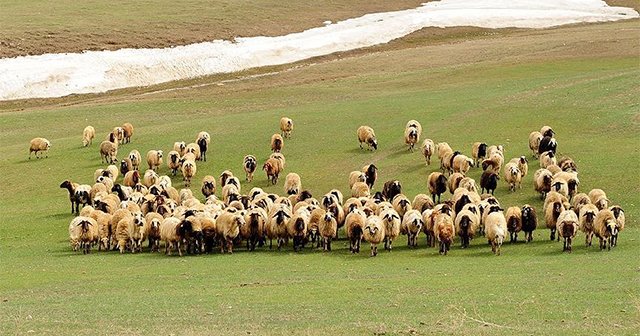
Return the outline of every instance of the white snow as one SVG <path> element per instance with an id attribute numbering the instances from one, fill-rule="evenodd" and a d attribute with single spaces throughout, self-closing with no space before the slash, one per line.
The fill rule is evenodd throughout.
<path id="1" fill-rule="evenodd" d="M 162 49 L 124 49 L 113 51 L 88 51 L 81 53 L 48 54 L 42 55 L 0 59 L 0 100 L 6 100 L 45 97 L 59 97 L 71 94 L 102 92 L 120 88 L 143 86 L 219 73 L 233 72 L 255 67 L 284 64 L 322 55 L 385 43 L 426 27 L 474 26 L 488 28 L 542 28 L 582 22 L 599 22 L 638 18 L 639 14 L 631 8 L 610 7 L 602 0 L 443 0 L 436 2 L 429 2 L 418 8 L 400 11 L 370 14 L 336 23 L 325 22 L 325 26 L 283 36 L 238 38 L 233 42 L 220 40 Z"/>

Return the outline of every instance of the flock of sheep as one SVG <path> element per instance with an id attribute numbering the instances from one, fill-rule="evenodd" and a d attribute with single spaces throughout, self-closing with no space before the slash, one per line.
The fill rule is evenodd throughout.
<path id="1" fill-rule="evenodd" d="M 402 193 L 402 186 L 399 180 L 386 181 L 381 191 L 372 193 L 378 175 L 377 166 L 371 164 L 349 174 L 350 199 L 335 188 L 318 199 L 302 186 L 300 175 L 287 173 L 284 184 L 285 196 L 265 192 L 258 186 L 243 194 L 240 179 L 226 169 L 218 178 L 209 175 L 203 176 L 201 191 L 204 202 L 188 188 L 197 171 L 197 161 L 205 161 L 211 137 L 207 132 L 200 132 L 193 143 L 176 142 L 168 155 L 167 166 L 173 175 L 181 172 L 185 187 L 179 190 L 172 186 L 172 177 L 156 173 L 163 163 L 163 150 L 150 150 L 146 155 L 147 170 L 141 174 L 142 156 L 137 150 L 131 150 L 125 158 L 117 162 L 118 149 L 132 140 L 133 125 L 127 123 L 113 129 L 99 147 L 102 160 L 109 166 L 95 171 L 92 185 L 63 181 L 60 187 L 68 190 L 72 213 L 77 214 L 68 227 L 71 248 L 88 253 L 96 244 L 98 249 L 140 252 L 146 240 L 150 251 L 158 251 L 162 240 L 166 255 L 175 249 L 180 253 L 209 253 L 216 247 L 231 253 L 234 247 L 245 241 L 248 251 L 267 244 L 272 248 L 274 239 L 279 250 L 291 240 L 296 252 L 309 245 L 329 251 L 341 227 L 349 242 L 351 253 L 358 253 L 362 239 L 371 244 L 371 256 L 376 256 L 378 243 L 389 251 L 400 234 L 406 235 L 409 247 L 417 246 L 419 233 L 425 233 L 427 246 L 432 247 L 438 243 L 440 254 L 446 255 L 457 234 L 462 248 L 468 247 L 472 238 L 484 235 L 495 254 L 500 254 L 501 247 L 508 234 L 511 242 L 515 242 L 519 233 L 524 232 L 526 242 L 530 242 L 538 223 L 535 209 L 530 205 L 508 207 L 506 212 L 493 193 L 502 177 L 512 192 L 521 187 L 522 180 L 528 173 L 528 159 L 523 155 L 505 163 L 503 146 L 479 142 L 473 143 L 470 157 L 452 149 L 446 142 L 435 143 L 430 139 L 423 140 L 421 150 L 428 166 L 434 154 L 440 159 L 440 170 L 430 174 L 427 181 L 429 194 L 418 194 L 411 200 Z M 557 140 L 551 127 L 545 126 L 529 135 L 529 145 L 535 158 L 539 158 L 541 168 L 533 174 L 534 187 L 544 201 L 543 210 L 546 227 L 550 229 L 550 240 L 563 239 L 563 251 L 571 252 L 572 240 L 580 230 L 584 233 L 589 247 L 594 235 L 599 238 L 601 250 L 616 246 L 618 233 L 624 229 L 625 213 L 619 205 L 610 205 L 604 190 L 594 189 L 587 194 L 578 192 L 577 166 L 571 158 L 556 159 Z M 286 162 L 282 150 L 285 138 L 291 138 L 293 120 L 283 117 L 280 122 L 281 133 L 271 136 L 272 154 L 263 165 L 269 183 L 276 184 Z M 420 140 L 422 128 L 418 121 L 412 120 L 406 124 L 404 136 L 408 150 L 413 151 Z M 374 130 L 366 125 L 356 130 L 361 149 L 365 143 L 369 150 L 376 150 L 378 145 Z M 243 160 L 246 181 L 251 182 L 258 164 L 255 155 L 246 155 Z M 30 153 L 47 152 L 51 145 L 45 138 L 31 140 Z M 90 146 L 95 135 L 95 129 L 89 125 L 83 132 L 83 146 Z M 477 167 L 484 169 L 479 184 L 465 174 Z M 448 190 L 453 196 L 442 202 L 440 197 Z M 215 196 L 219 185 L 222 197 Z"/>

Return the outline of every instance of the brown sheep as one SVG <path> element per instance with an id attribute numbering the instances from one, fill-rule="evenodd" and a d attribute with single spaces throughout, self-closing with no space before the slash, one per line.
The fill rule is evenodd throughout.
<path id="1" fill-rule="evenodd" d="M 439 172 L 432 172 L 428 177 L 428 187 L 434 203 L 436 203 L 436 194 L 438 198 L 438 203 L 440 203 L 440 198 L 441 194 L 445 193 L 447 189 L 447 179 L 445 175 Z"/>
<path id="2" fill-rule="evenodd" d="M 465 177 L 462 173 L 456 172 L 449 176 L 448 183 L 448 187 L 451 194 L 453 194 L 455 190 L 459 187 L 460 183 Z"/>
<path id="3" fill-rule="evenodd" d="M 480 166 L 480 162 L 483 160 L 487 157 L 487 149 L 488 145 L 486 143 L 482 142 L 474 142 L 472 146 L 472 156 L 475 168 Z"/>
<path id="4" fill-rule="evenodd" d="M 217 235 L 221 250 L 221 254 L 225 252 L 225 248 L 228 253 L 233 253 L 233 240 L 240 235 L 240 227 L 246 224 L 245 219 L 241 211 L 233 210 L 231 208 L 223 212 L 217 219 L 216 223 Z"/>
<path id="5" fill-rule="evenodd" d="M 102 163 L 106 162 L 112 164 L 116 162 L 117 162 L 117 157 L 118 145 L 115 143 L 108 141 L 102 141 L 100 145 L 100 149 L 101 161 Z"/>
<path id="6" fill-rule="evenodd" d="M 373 150 L 377 150 L 378 145 L 374 130 L 371 127 L 367 126 L 360 126 L 357 130 L 357 135 L 359 143 L 361 149 L 363 149 L 362 145 L 365 143 L 368 145 L 368 149 L 374 148 L 373 149 Z"/>
<path id="7" fill-rule="evenodd" d="M 366 222 L 367 217 L 363 211 L 356 209 L 347 215 L 345 221 L 345 231 L 350 242 L 350 249 L 351 253 L 359 253 L 360 249 L 360 243 L 362 239 L 363 232 Z"/>
<path id="8" fill-rule="evenodd" d="M 282 117 L 280 120 L 280 128 L 282 136 L 286 138 L 290 138 L 291 137 L 291 133 L 294 127 L 292 119 L 291 119 L 287 117 Z"/>
<path id="9" fill-rule="evenodd" d="M 527 243 L 531 242 L 533 240 L 532 233 L 537 227 L 537 216 L 535 208 L 527 204 L 524 204 L 521 210 L 521 214 L 522 230 L 525 234 L 525 239 Z"/>
<path id="10" fill-rule="evenodd" d="M 608 203 L 609 201 L 607 197 L 605 192 L 601 189 L 592 189 L 588 194 L 592 204 L 596 205 L 596 207 L 600 210 L 606 209 L 608 207 Z"/>
<path id="11" fill-rule="evenodd" d="M 507 209 L 505 216 L 507 223 L 507 228 L 510 235 L 510 243 L 517 243 L 517 237 L 518 233 L 522 230 L 522 211 L 519 207 L 513 206 Z"/>
<path id="12" fill-rule="evenodd" d="M 553 179 L 552 173 L 548 169 L 542 168 L 537 170 L 534 174 L 534 189 L 541 195 L 541 199 L 547 198 L 545 197 L 551 190 L 551 183 Z"/>
<path id="13" fill-rule="evenodd" d="M 595 218 L 599 211 L 595 205 L 589 203 L 582 206 L 579 211 L 579 226 L 581 230 L 585 233 L 585 245 L 589 248 L 592 244 L 592 239 L 594 234 L 594 230 Z"/>
<path id="14" fill-rule="evenodd" d="M 401 232 L 406 232 L 408 239 L 408 246 L 413 247 L 417 247 L 417 239 L 418 235 L 422 230 L 424 223 L 421 213 L 416 210 L 408 210 L 402 220 L 401 225 Z"/>
<path id="15" fill-rule="evenodd" d="M 123 143 L 130 143 L 131 136 L 132 136 L 134 132 L 134 128 L 132 124 L 127 122 L 122 125 L 122 128 L 124 132 L 123 137 Z"/>
<path id="16" fill-rule="evenodd" d="M 50 141 L 44 138 L 35 138 L 30 141 L 29 158 L 30 160 L 31 153 L 35 152 L 35 159 L 42 158 L 42 156 L 38 157 L 38 153 L 43 151 L 46 155 L 47 158 L 48 156 L 48 152 L 51 146 L 51 145 Z"/>
<path id="17" fill-rule="evenodd" d="M 594 226 L 594 231 L 595 235 L 599 238 L 600 243 L 599 244 L 600 250 L 606 249 L 610 250 L 613 245 L 614 247 L 613 237 L 618 235 L 618 225 L 616 221 L 615 217 L 612 211 L 606 208 L 600 210 L 596 216 Z"/>
<path id="18" fill-rule="evenodd" d="M 559 216 L 565 209 L 562 201 L 557 200 L 553 200 L 547 204 L 544 208 L 545 219 L 546 227 L 551 230 L 550 235 L 550 240 L 555 240 L 556 229 L 557 221 Z"/>
<path id="19" fill-rule="evenodd" d="M 277 153 L 281 152 L 284 145 L 283 139 L 281 135 L 276 133 L 272 135 L 271 140 L 271 148 L 272 152 Z"/>
<path id="20" fill-rule="evenodd" d="M 268 218 L 268 216 L 265 210 L 257 207 L 249 210 L 245 215 L 245 222 L 246 224 L 240 227 L 240 234 L 247 242 L 247 250 L 254 251 L 256 246 L 258 242 L 264 241 L 265 224 Z"/>
<path id="21" fill-rule="evenodd" d="M 474 238 L 479 223 L 479 219 L 478 214 L 472 212 L 472 211 L 464 209 L 457 213 L 455 219 L 455 226 L 457 234 L 461 237 L 461 248 L 468 248 L 470 244 L 470 240 Z"/>
<path id="22" fill-rule="evenodd" d="M 148 150 L 146 157 L 149 169 L 156 171 L 161 164 L 162 164 L 163 152 L 162 150 L 150 150 L 149 152 Z"/>
<path id="23" fill-rule="evenodd" d="M 399 215 L 395 210 L 391 209 L 387 209 L 383 211 L 379 215 L 382 220 L 384 226 L 385 238 L 384 237 L 385 245 L 385 249 L 391 252 L 393 241 L 399 236 L 400 232 L 401 223 L 401 219 Z"/>
<path id="24" fill-rule="evenodd" d="M 464 155 L 459 154 L 455 156 L 452 161 L 452 167 L 451 167 L 454 173 L 460 173 L 464 175 L 466 175 L 470 168 L 474 166 L 474 160 Z"/>
<path id="25" fill-rule="evenodd" d="M 426 163 L 428 165 L 430 165 L 431 160 L 431 156 L 433 155 L 435 148 L 435 147 L 434 143 L 432 139 L 425 139 L 423 142 L 421 147 L 423 156 L 425 157 Z"/>
<path id="26" fill-rule="evenodd" d="M 565 251 L 572 252 L 572 240 L 575 236 L 579 228 L 579 223 L 578 218 L 574 211 L 570 210 L 564 210 L 558 218 L 556 226 L 556 231 L 558 232 L 558 236 L 563 238 L 563 252 Z"/>
<path id="27" fill-rule="evenodd" d="M 263 170 L 266 172 L 268 181 L 272 184 L 274 185 L 277 183 L 278 177 L 282 169 L 281 161 L 277 159 L 273 158 L 269 158 L 265 163 L 263 166 Z"/>
<path id="28" fill-rule="evenodd" d="M 216 190 L 216 178 L 210 175 L 207 175 L 203 178 L 202 183 L 201 192 L 205 198 L 215 194 Z"/>
<path id="29" fill-rule="evenodd" d="M 377 255 L 377 244 L 381 243 L 385 238 L 385 227 L 380 217 L 374 215 L 367 218 L 363 231 L 363 239 L 371 244 L 371 256 L 373 257 Z"/>
<path id="30" fill-rule="evenodd" d="M 434 235 L 436 239 L 440 244 L 439 253 L 442 255 L 447 255 L 454 237 L 455 233 L 455 228 L 454 223 L 450 215 L 445 213 L 441 213 L 436 216 L 434 224 Z"/>

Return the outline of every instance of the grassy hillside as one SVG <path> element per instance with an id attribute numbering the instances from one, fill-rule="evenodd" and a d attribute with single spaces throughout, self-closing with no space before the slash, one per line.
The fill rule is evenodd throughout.
<path id="1" fill-rule="evenodd" d="M 126 90 L 113 94 L 40 101 L 36 107 L 0 104 L 0 184 L 0 219 L 0 334 L 234 334 L 506 334 L 635 334 L 640 326 L 640 293 L 637 254 L 640 236 L 637 226 L 640 177 L 636 172 L 640 157 L 640 101 L 637 21 L 513 33 L 499 38 L 481 38 L 440 45 L 394 50 L 390 48 L 372 49 L 370 53 L 312 63 L 306 62 L 272 75 L 221 84 L 218 77 L 161 86 L 170 91 Z M 175 140 L 192 141 L 200 129 L 211 132 L 213 146 L 207 163 L 199 163 L 194 191 L 200 189 L 199 179 L 206 174 L 218 175 L 225 168 L 242 175 L 242 156 L 252 152 L 262 161 L 269 155 L 269 139 L 283 114 L 295 119 L 293 138 L 285 142 L 286 172 L 299 172 L 305 187 L 318 197 L 334 187 L 347 193 L 347 173 L 373 161 L 381 169 L 377 191 L 385 180 L 400 179 L 408 196 L 427 191 L 426 177 L 437 165 L 426 166 L 419 152 L 408 153 L 401 140 L 405 121 L 415 118 L 422 123 L 425 136 L 469 154 L 473 141 L 505 145 L 507 159 L 528 154 L 527 134 L 547 123 L 556 129 L 560 153 L 574 157 L 579 167 L 582 192 L 596 187 L 604 189 L 612 201 L 626 209 L 627 225 L 617 248 L 607 253 L 585 248 L 582 233 L 576 239 L 573 254 L 562 253 L 561 243 L 548 241 L 548 230 L 538 228 L 532 244 L 506 244 L 500 257 L 493 256 L 483 238 L 472 240 L 470 249 L 460 250 L 458 241 L 448 256 L 442 257 L 426 246 L 421 235 L 418 249 L 408 249 L 403 236 L 394 251 L 369 259 L 366 246 L 358 256 L 349 254 L 346 240 L 338 241 L 330 254 L 308 249 L 294 254 L 290 246 L 281 252 L 265 250 L 249 253 L 240 248 L 232 255 L 215 254 L 183 258 L 152 254 L 93 253 L 87 256 L 71 252 L 68 242 L 69 205 L 66 191 L 57 187 L 66 178 L 90 184 L 94 170 L 101 167 L 96 142 L 91 148 L 81 148 L 81 130 L 93 124 L 101 141 L 112 127 L 128 121 L 137 128 L 131 144 L 122 146 L 119 158 L 135 148 L 142 152 L 157 148 L 168 151 Z M 502 183 L 495 194 L 504 206 L 531 204 L 540 210 L 541 203 L 532 187 L 531 175 L 539 163 L 533 159 L 522 189 L 510 194 Z M 363 123 L 374 127 L 380 141 L 378 152 L 359 150 L 354 130 Z M 28 141 L 35 136 L 47 137 L 54 144 L 48 159 L 27 160 Z M 243 184 L 243 191 L 257 185 L 269 192 L 282 193 L 282 182 L 269 187 L 263 172 L 253 182 Z M 175 90 L 195 83 L 211 85 Z M 481 171 L 474 169 L 470 175 L 478 180 Z M 173 185 L 183 187 L 178 176 Z"/>

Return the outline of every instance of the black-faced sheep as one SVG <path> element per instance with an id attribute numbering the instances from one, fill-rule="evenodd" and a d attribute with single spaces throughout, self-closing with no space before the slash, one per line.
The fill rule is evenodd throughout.
<path id="1" fill-rule="evenodd" d="M 202 183 L 201 192 L 205 198 L 215 194 L 216 190 L 216 178 L 210 175 L 207 175 L 203 178 Z"/>
<path id="2" fill-rule="evenodd" d="M 269 158 L 265 163 L 263 166 L 263 170 L 266 172 L 267 178 L 270 183 L 274 185 L 277 183 L 278 177 L 282 169 L 281 161 L 277 159 L 271 158 Z"/>
<path id="3" fill-rule="evenodd" d="M 401 232 L 406 232 L 408 239 L 408 246 L 413 247 L 417 247 L 417 239 L 418 235 L 422 230 L 423 225 L 424 227 L 424 221 L 420 212 L 416 210 L 408 210 L 405 214 L 402 220 L 401 225 Z"/>
<path id="4" fill-rule="evenodd" d="M 599 244 L 600 250 L 606 249 L 610 250 L 613 245 L 614 247 L 613 237 L 618 235 L 618 225 L 613 212 L 606 208 L 600 210 L 596 216 L 594 226 L 594 231 L 595 235 L 599 238 L 600 243 Z"/>
<path id="5" fill-rule="evenodd" d="M 253 175 L 257 167 L 257 161 L 255 156 L 251 155 L 246 155 L 243 159 L 243 167 L 246 174 L 246 181 L 250 183 L 253 179 Z"/>
<path id="6" fill-rule="evenodd" d="M 257 207 L 249 210 L 245 215 L 245 225 L 240 227 L 240 233 L 243 238 L 247 240 L 247 250 L 254 251 L 257 244 L 264 241 L 265 224 L 268 218 L 266 211 L 261 208 Z"/>
<path id="7" fill-rule="evenodd" d="M 540 154 L 540 167 L 543 168 L 547 168 L 552 165 L 557 165 L 557 163 L 555 155 L 556 154 L 551 151 L 545 151 Z"/>
<path id="8" fill-rule="evenodd" d="M 397 195 L 402 193 L 402 187 L 401 183 L 397 180 L 392 180 L 385 182 L 382 191 L 382 195 L 388 200 L 393 201 L 394 197 Z"/>
<path id="9" fill-rule="evenodd" d="M 592 204 L 593 204 L 600 210 L 606 209 L 608 207 L 608 203 L 609 201 L 607 197 L 605 192 L 601 189 L 592 189 L 588 194 Z"/>
<path id="10" fill-rule="evenodd" d="M 183 176 L 183 180 L 186 187 L 189 187 L 191 183 L 191 180 L 195 175 L 197 171 L 196 163 L 194 161 L 188 160 L 184 161 L 182 165 L 181 170 Z"/>
<path id="11" fill-rule="evenodd" d="M 347 215 L 345 219 L 345 231 L 348 238 L 350 242 L 350 249 L 351 253 L 359 253 L 360 249 L 360 243 L 362 239 L 363 231 L 366 221 L 367 217 L 363 211 L 356 209 Z"/>
<path id="12" fill-rule="evenodd" d="M 181 168 L 181 158 L 179 152 L 173 150 L 168 153 L 167 167 L 171 170 L 173 176 L 177 175 L 177 171 Z"/>
<path id="13" fill-rule="evenodd" d="M 391 209 L 387 209 L 382 211 L 379 215 L 381 219 L 384 226 L 385 238 L 384 237 L 385 245 L 385 249 L 391 251 L 393 242 L 400 234 L 401 220 L 400 216 L 395 210 Z"/>
<path id="14" fill-rule="evenodd" d="M 287 228 L 287 235 L 292 238 L 293 242 L 294 251 L 297 252 L 301 250 L 304 246 L 304 240 L 307 235 L 308 226 L 311 215 L 307 208 L 301 208 L 293 214 L 292 218 L 288 221 Z"/>
<path id="15" fill-rule="evenodd" d="M 455 219 L 455 226 L 457 234 L 460 236 L 462 248 L 468 248 L 470 244 L 470 240 L 474 237 L 478 227 L 479 223 L 479 219 L 478 214 L 466 209 L 457 212 Z"/>
<path id="16" fill-rule="evenodd" d="M 280 125 L 281 135 L 286 138 L 290 138 L 291 137 L 291 133 L 294 127 L 292 119 L 291 119 L 287 117 L 282 117 L 280 120 Z"/>
<path id="17" fill-rule="evenodd" d="M 552 137 L 556 134 L 555 133 L 551 127 L 546 125 L 544 126 L 542 126 L 540 131 L 541 135 L 546 136 Z"/>
<path id="18" fill-rule="evenodd" d="M 404 140 L 406 145 L 408 145 L 408 150 L 413 151 L 416 143 L 418 143 L 421 135 L 422 129 L 420 123 L 414 120 L 410 120 L 407 124 L 405 128 L 404 135 Z"/>
<path id="19" fill-rule="evenodd" d="M 440 198 L 441 194 L 445 193 L 447 189 L 447 179 L 445 175 L 439 172 L 432 172 L 428 177 L 428 187 L 434 203 L 436 203 L 436 196 L 437 194 L 438 201 L 437 203 L 440 203 Z"/>
<path id="20" fill-rule="evenodd" d="M 359 143 L 361 149 L 363 149 L 363 143 L 367 143 L 369 149 L 373 148 L 373 150 L 377 150 L 378 144 L 374 131 L 371 127 L 367 126 L 360 126 L 357 130 L 357 135 Z"/>
<path id="21" fill-rule="evenodd" d="M 101 161 L 102 163 L 106 162 L 111 164 L 117 162 L 117 157 L 118 145 L 115 143 L 108 141 L 102 141 L 100 145 L 100 149 Z"/>
<path id="22" fill-rule="evenodd" d="M 200 160 L 202 161 L 206 161 L 206 154 L 208 149 L 209 143 L 209 142 L 208 138 L 201 137 L 203 138 L 197 138 L 197 144 L 199 148 L 200 154 Z"/>
<path id="23" fill-rule="evenodd" d="M 128 172 L 134 170 L 133 165 L 130 159 L 128 157 L 123 159 L 120 162 L 120 172 L 123 176 Z"/>
<path id="24" fill-rule="evenodd" d="M 546 227 L 551 230 L 550 235 L 550 240 L 554 240 L 555 238 L 557 221 L 560 214 L 565 211 L 565 207 L 562 201 L 558 199 L 555 199 L 548 202 L 548 204 L 545 200 L 545 204 L 544 210 Z"/>
<path id="25" fill-rule="evenodd" d="M 97 223 L 92 217 L 78 216 L 71 221 L 69 227 L 69 237 L 71 246 L 74 252 L 82 248 L 83 254 L 90 253 L 90 249 L 92 245 L 98 242 L 99 236 Z"/>
<path id="26" fill-rule="evenodd" d="M 174 151 L 178 152 L 180 157 L 182 157 L 186 152 L 186 143 L 183 141 L 179 141 L 181 142 L 175 142 L 173 146 L 173 151 Z"/>
<path id="27" fill-rule="evenodd" d="M 522 229 L 522 212 L 520 208 L 515 206 L 512 206 L 507 209 L 505 216 L 507 223 L 507 228 L 510 235 L 510 242 L 513 243 L 517 242 L 517 238 L 518 234 Z"/>
<path id="28" fill-rule="evenodd" d="M 385 227 L 380 217 L 374 215 L 367 218 L 363 231 L 363 239 L 371 244 L 371 256 L 373 257 L 377 255 L 377 244 L 381 243 L 385 238 Z"/>
<path id="29" fill-rule="evenodd" d="M 495 190 L 497 187 L 498 181 L 500 178 L 497 174 L 492 171 L 484 171 L 482 175 L 481 176 L 480 187 L 481 185 L 481 191 L 483 194 L 485 190 L 492 195 L 493 195 Z"/>
<path id="30" fill-rule="evenodd" d="M 349 188 L 351 189 L 356 182 L 365 182 L 366 184 L 366 175 L 364 172 L 358 171 L 352 171 L 349 176 Z"/>
<path id="31" fill-rule="evenodd" d="M 625 220 L 625 215 L 623 210 L 619 205 L 615 205 L 608 208 L 613 213 L 616 220 L 617 226 L 617 234 L 613 235 L 611 243 L 614 248 L 617 244 L 617 240 L 618 232 L 623 231 L 625 226 L 626 218 Z"/>
<path id="32" fill-rule="evenodd" d="M 581 231 L 585 233 L 585 245 L 589 247 L 592 245 L 592 239 L 594 234 L 594 230 L 595 218 L 599 211 L 595 205 L 589 203 L 582 206 L 579 211 L 579 226 Z"/>
<path id="33" fill-rule="evenodd" d="M 553 177 L 552 173 L 548 169 L 542 168 L 536 171 L 533 176 L 534 180 L 534 189 L 541 195 L 541 199 L 546 198 L 547 193 L 551 192 L 551 184 Z"/>
<path id="34" fill-rule="evenodd" d="M 435 145 L 432 139 L 425 139 L 422 144 L 421 148 L 423 156 L 425 157 L 426 163 L 428 165 L 430 165 L 431 160 L 431 156 L 433 155 L 435 149 Z"/>
<path id="35" fill-rule="evenodd" d="M 574 160 L 569 157 L 562 157 L 558 163 L 558 165 L 562 171 L 569 172 L 576 172 L 577 174 L 577 166 Z"/>
<path id="36" fill-rule="evenodd" d="M 475 167 L 479 167 L 481 161 L 484 160 L 487 156 L 487 144 L 483 142 L 474 142 L 472 146 L 472 154 L 473 162 Z"/>
<path id="37" fill-rule="evenodd" d="M 92 126 L 86 126 L 83 131 L 82 142 L 83 146 L 86 147 L 92 144 L 92 140 L 94 139 L 95 135 L 95 128 Z"/>
<path id="38" fill-rule="evenodd" d="M 402 219 L 407 211 L 412 210 L 412 205 L 408 198 L 404 195 L 403 194 L 399 194 L 394 197 L 392 202 L 393 208 L 400 216 Z"/>
<path id="39" fill-rule="evenodd" d="M 279 134 L 273 134 L 271 138 L 271 149 L 273 153 L 281 152 L 284 144 L 282 136 Z"/>
<path id="40" fill-rule="evenodd" d="M 554 154 L 556 154 L 557 147 L 557 143 L 556 139 L 550 136 L 543 136 L 543 137 L 540 141 L 538 149 L 538 154 L 542 154 L 545 152 L 549 151 L 553 153 Z"/>
<path id="41" fill-rule="evenodd" d="M 367 165 L 362 168 L 362 172 L 365 173 L 366 177 L 366 183 L 369 187 L 372 190 L 373 186 L 377 179 L 378 175 L 377 171 L 378 171 L 377 167 L 372 163 L 372 164 Z"/>
<path id="42" fill-rule="evenodd" d="M 65 180 L 60 184 L 60 188 L 62 188 L 68 190 L 70 203 L 71 203 L 71 213 L 75 212 L 77 208 L 75 205 L 75 199 L 74 195 L 75 193 L 75 189 L 80 185 L 77 183 L 75 183 L 69 180 Z"/>
<path id="43" fill-rule="evenodd" d="M 556 229 L 558 233 L 558 236 L 563 238 L 563 252 L 565 251 L 572 252 L 572 240 L 578 232 L 579 227 L 579 223 L 578 218 L 574 211 L 570 210 L 564 210 L 560 215 L 557 220 Z"/>
<path id="44" fill-rule="evenodd" d="M 532 232 L 537 228 L 537 216 L 535 208 L 525 203 L 521 209 L 522 230 L 525 234 L 525 239 L 527 243 L 533 241 Z"/>
<path id="45" fill-rule="evenodd" d="M 217 235 L 221 248 L 221 253 L 225 253 L 225 248 L 228 253 L 233 253 L 233 241 L 239 235 L 241 226 L 246 225 L 245 219 L 241 211 L 233 211 L 229 209 L 220 214 L 216 222 Z"/>
<path id="46" fill-rule="evenodd" d="M 302 191 L 302 187 L 301 180 L 300 176 L 296 173 L 290 173 L 285 176 L 284 190 L 287 195 L 295 195 Z"/>
<path id="47" fill-rule="evenodd" d="M 286 239 L 288 239 L 287 230 L 287 225 L 292 216 L 291 211 L 289 207 L 285 205 L 278 205 L 274 204 L 273 210 L 269 212 L 269 218 L 267 222 L 267 226 L 266 230 L 267 236 L 270 240 L 270 250 L 272 246 L 272 239 L 277 239 L 278 251 L 284 244 Z"/>

